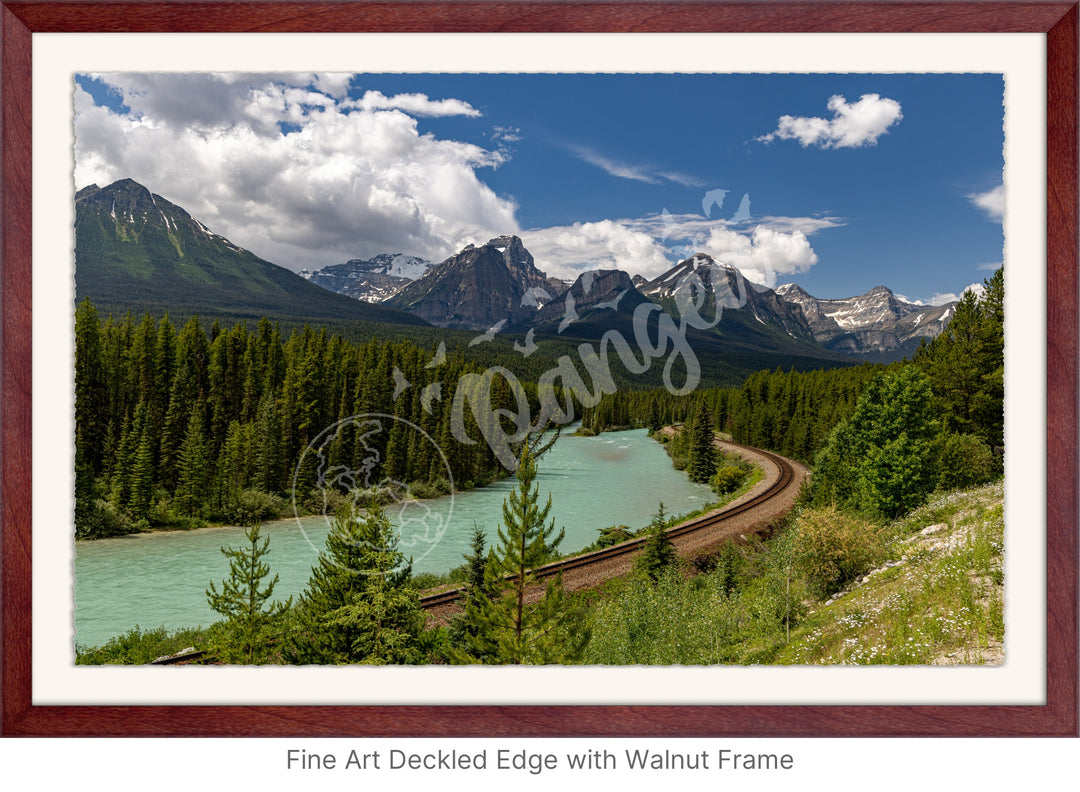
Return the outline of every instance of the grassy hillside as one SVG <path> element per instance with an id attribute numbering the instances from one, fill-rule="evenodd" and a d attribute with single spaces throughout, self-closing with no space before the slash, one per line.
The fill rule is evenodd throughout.
<path id="1" fill-rule="evenodd" d="M 892 526 L 887 561 L 823 603 L 814 603 L 787 645 L 777 651 L 774 662 L 800 664 L 918 664 L 923 665 L 1000 664 L 1004 659 L 1003 483 L 999 481 L 976 489 L 949 493 L 920 508 Z"/>
<path id="2" fill-rule="evenodd" d="M 388 322 L 411 325 L 425 325 L 422 319 L 380 306 L 363 303 L 313 285 L 291 271 L 271 263 L 209 231 L 183 209 L 130 180 L 122 180 L 102 189 L 92 186 L 80 190 L 76 197 L 75 281 L 77 302 L 87 297 L 104 313 L 158 314 L 166 311 L 181 321 L 194 314 L 256 321 L 263 316 L 299 319 Z"/>
<path id="3" fill-rule="evenodd" d="M 790 526 L 766 542 L 731 545 L 711 557 L 698 558 L 654 584 L 632 577 L 610 582 L 604 589 L 586 594 L 592 636 L 584 663 L 686 665 L 737 664 L 823 665 L 920 665 L 999 664 L 1004 660 L 1003 483 L 940 495 L 899 521 L 880 526 L 832 510 L 805 510 Z"/>

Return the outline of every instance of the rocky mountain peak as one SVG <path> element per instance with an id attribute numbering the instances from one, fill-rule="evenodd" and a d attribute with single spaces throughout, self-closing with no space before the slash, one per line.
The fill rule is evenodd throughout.
<path id="1" fill-rule="evenodd" d="M 806 298 L 810 296 L 802 287 L 795 283 L 786 283 L 775 288 L 775 293 L 786 299 L 793 300 L 799 298 Z"/>
<path id="2" fill-rule="evenodd" d="M 429 269 L 424 276 L 407 285 L 389 300 L 389 304 L 402 308 L 440 326 L 474 329 L 487 329 L 501 322 L 515 322 L 523 319 L 564 289 L 565 285 L 548 277 L 536 267 L 532 256 L 517 236 L 505 235 L 493 239 L 479 247 L 469 244 L 456 254 Z"/>
<path id="3" fill-rule="evenodd" d="M 402 288 L 427 272 L 433 264 L 429 261 L 409 255 L 397 253 L 381 253 L 369 259 L 352 259 L 341 264 L 330 265 L 313 272 L 305 270 L 299 273 L 302 277 L 323 288 L 366 302 L 381 302 L 393 296 Z"/>
<path id="4" fill-rule="evenodd" d="M 951 305 L 934 307 L 911 304 L 897 298 L 890 288 L 879 285 L 856 297 L 823 299 L 813 297 L 796 284 L 787 284 L 775 290 L 780 299 L 801 309 L 817 341 L 830 349 L 850 354 L 875 356 L 879 359 L 896 359 L 913 350 L 921 338 L 933 338 L 943 330 L 951 313 Z"/>

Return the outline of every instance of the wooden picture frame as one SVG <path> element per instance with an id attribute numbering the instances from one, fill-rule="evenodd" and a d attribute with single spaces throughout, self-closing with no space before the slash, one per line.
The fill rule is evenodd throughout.
<path id="1" fill-rule="evenodd" d="M 2 348 L 0 586 L 0 733 L 15 736 L 488 736 L 1077 736 L 1077 74 L 1078 4 L 1074 2 L 703 2 L 409 2 L 6 2 L 2 4 L 2 260 L 0 278 Z M 33 704 L 31 680 L 31 430 L 32 422 L 31 339 L 31 118 L 32 34 L 52 32 L 166 32 L 700 32 L 1021 32 L 1045 34 L 1047 62 L 1047 282 L 1046 701 L 1044 705 L 760 706 L 44 706 Z"/>

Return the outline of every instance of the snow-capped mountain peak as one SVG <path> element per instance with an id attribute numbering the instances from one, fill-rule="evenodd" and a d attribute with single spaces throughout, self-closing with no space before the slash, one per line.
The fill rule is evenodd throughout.
<path id="1" fill-rule="evenodd" d="M 399 253 L 382 253 L 367 260 L 355 259 L 340 264 L 328 266 L 313 272 L 305 270 L 298 273 L 304 278 L 326 289 L 368 302 L 382 302 L 395 294 L 403 287 L 424 275 L 432 266 L 431 262 L 417 257 Z"/>

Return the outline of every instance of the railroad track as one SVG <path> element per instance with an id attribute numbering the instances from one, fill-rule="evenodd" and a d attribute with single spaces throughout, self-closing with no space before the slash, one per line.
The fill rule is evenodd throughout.
<path id="1" fill-rule="evenodd" d="M 736 448 L 742 448 L 765 457 L 778 467 L 779 474 L 772 484 L 754 497 L 709 516 L 697 518 L 666 529 L 667 536 L 672 539 L 716 527 L 737 516 L 753 510 L 784 493 L 794 480 L 795 472 L 788 460 L 770 452 L 729 443 Z M 542 580 L 568 570 L 578 569 L 634 553 L 647 541 L 647 537 L 638 537 L 607 548 L 563 559 L 536 569 L 535 574 L 537 579 Z M 420 597 L 421 608 L 433 609 L 453 603 L 463 597 L 464 588 L 457 588 Z M 205 651 L 191 650 L 151 661 L 151 665 L 169 665 L 186 663 L 203 659 Z"/>
<path id="2" fill-rule="evenodd" d="M 757 508 L 784 493 L 794 480 L 795 475 L 793 467 L 786 458 L 763 450 L 729 443 L 765 457 L 778 467 L 779 475 L 770 486 L 754 497 L 710 516 L 700 517 L 666 529 L 667 536 L 672 539 L 716 527 L 736 516 Z M 534 570 L 535 577 L 540 580 L 557 575 L 562 572 L 604 562 L 622 556 L 635 553 L 648 540 L 643 535 L 610 547 L 557 561 Z M 434 609 L 462 599 L 465 588 L 461 587 L 420 597 L 421 608 Z"/>

